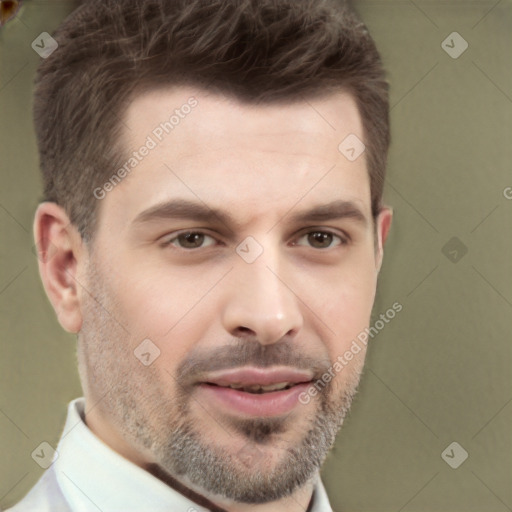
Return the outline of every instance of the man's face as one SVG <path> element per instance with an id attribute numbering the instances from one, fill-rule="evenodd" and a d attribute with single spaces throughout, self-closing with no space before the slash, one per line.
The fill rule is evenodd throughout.
<path id="1" fill-rule="evenodd" d="M 184 87 L 149 92 L 136 98 L 126 112 L 123 138 L 128 157 L 152 138 L 157 144 L 101 202 L 100 221 L 89 260 L 80 276 L 83 323 L 79 338 L 79 361 L 89 409 L 88 424 L 120 447 L 129 445 L 133 459 L 154 463 L 191 486 L 243 502 L 273 501 L 302 485 L 316 472 L 333 442 L 357 386 L 364 358 L 362 349 L 344 369 L 334 373 L 331 366 L 369 323 L 381 253 L 379 240 L 376 251 L 371 213 L 369 181 L 364 154 L 350 162 L 337 147 L 351 133 L 363 139 L 362 124 L 353 98 L 342 92 L 320 100 L 273 106 L 249 106 L 227 98 Z M 193 96 L 198 103 L 167 133 L 155 130 Z M 335 377 L 310 400 L 298 400 L 329 368 Z M 376 222 L 379 239 L 384 231 L 380 217 Z"/>

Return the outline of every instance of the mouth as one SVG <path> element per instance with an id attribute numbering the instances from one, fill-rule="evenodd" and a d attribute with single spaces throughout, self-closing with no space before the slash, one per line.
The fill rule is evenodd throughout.
<path id="1" fill-rule="evenodd" d="M 255 384 L 249 385 L 245 385 L 241 383 L 236 383 L 225 385 L 208 382 L 204 383 L 204 384 L 213 386 L 222 387 L 238 390 L 247 393 L 255 394 L 272 393 L 289 389 L 298 384 L 296 383 L 284 382 L 267 385 Z"/>
<path id="2" fill-rule="evenodd" d="M 243 368 L 210 375 L 198 384 L 199 392 L 204 395 L 207 403 L 231 415 L 256 417 L 270 417 L 288 414 L 299 405 L 299 397 L 312 383 L 312 373 L 287 368 L 273 369 Z"/>

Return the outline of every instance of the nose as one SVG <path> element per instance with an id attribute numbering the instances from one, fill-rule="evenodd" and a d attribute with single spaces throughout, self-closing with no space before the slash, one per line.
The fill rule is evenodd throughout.
<path id="1" fill-rule="evenodd" d="M 227 295 L 222 320 L 225 329 L 233 336 L 240 338 L 248 337 L 255 338 L 262 344 L 266 345 L 276 343 L 285 336 L 292 337 L 296 336 L 303 324 L 303 317 L 300 307 L 301 302 L 292 289 L 285 276 L 280 275 L 279 257 L 266 250 L 255 262 L 249 264 L 242 260 L 238 261 L 230 275 L 230 281 L 227 288 Z"/>

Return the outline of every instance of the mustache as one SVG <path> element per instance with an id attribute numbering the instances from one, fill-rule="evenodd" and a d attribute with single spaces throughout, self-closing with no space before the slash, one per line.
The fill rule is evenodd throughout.
<path id="1" fill-rule="evenodd" d="M 328 357 L 322 358 L 316 358 L 302 353 L 296 343 L 289 341 L 283 341 L 267 345 L 263 345 L 255 339 L 238 339 L 233 343 L 213 348 L 194 351 L 181 363 L 177 370 L 176 377 L 179 383 L 185 386 L 198 382 L 204 376 L 211 372 L 222 370 L 228 370 L 246 366 L 261 368 L 267 368 L 273 366 L 284 366 L 313 372 L 313 381 L 318 379 L 331 367 L 331 362 Z"/>

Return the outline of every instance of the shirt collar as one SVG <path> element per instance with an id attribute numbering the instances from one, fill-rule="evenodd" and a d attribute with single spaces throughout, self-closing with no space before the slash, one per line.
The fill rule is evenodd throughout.
<path id="1" fill-rule="evenodd" d="M 74 511 L 98 509 L 104 512 L 150 510 L 156 512 L 164 511 L 187 512 L 194 510 L 198 512 L 208 512 L 208 510 L 199 506 L 143 469 L 129 461 L 113 450 L 97 437 L 84 423 L 84 397 L 73 400 L 69 405 L 67 420 L 57 450 L 57 457 L 53 465 L 55 475 L 65 497 Z M 327 495 L 320 479 L 318 477 L 314 489 L 314 502 L 311 512 L 332 512 Z"/>

